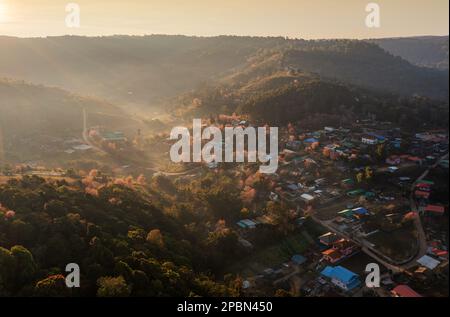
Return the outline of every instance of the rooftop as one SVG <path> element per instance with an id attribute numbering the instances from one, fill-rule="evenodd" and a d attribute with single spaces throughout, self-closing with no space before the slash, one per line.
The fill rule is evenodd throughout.
<path id="1" fill-rule="evenodd" d="M 399 285 L 395 287 L 392 292 L 396 295 L 400 297 L 423 297 L 408 286 L 406 285 Z"/>
<path id="2" fill-rule="evenodd" d="M 441 262 L 427 255 L 426 255 L 421 258 L 417 260 L 418 263 L 427 268 L 431 270 L 435 269 L 440 263 Z"/>
<path id="3" fill-rule="evenodd" d="M 352 283 L 353 281 L 359 277 L 357 274 L 341 266 L 331 267 L 332 266 L 328 266 L 320 273 L 328 278 L 332 278 L 337 279 L 346 284 Z"/>

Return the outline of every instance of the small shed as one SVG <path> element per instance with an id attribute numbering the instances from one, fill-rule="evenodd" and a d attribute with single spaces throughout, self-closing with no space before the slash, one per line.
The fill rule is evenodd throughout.
<path id="1" fill-rule="evenodd" d="M 300 265 L 306 262 L 307 260 L 304 256 L 297 254 L 292 256 L 291 261 L 298 265 Z"/>

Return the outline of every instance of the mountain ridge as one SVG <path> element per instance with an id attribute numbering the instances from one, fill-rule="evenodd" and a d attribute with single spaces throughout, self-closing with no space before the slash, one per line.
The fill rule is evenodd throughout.
<path id="1" fill-rule="evenodd" d="M 244 67 L 249 60 L 264 52 L 309 51 L 312 57 L 322 64 L 320 52 L 328 51 L 331 58 L 339 57 L 336 47 L 348 48 L 353 47 L 365 48 L 364 54 L 382 56 L 385 63 L 384 67 L 402 70 L 391 79 L 396 85 L 386 84 L 379 88 L 391 87 L 394 92 L 411 95 L 417 93 L 445 99 L 449 96 L 441 91 L 447 75 L 436 70 L 426 70 L 406 62 L 372 44 L 365 40 L 313 40 L 291 39 L 280 37 L 240 37 L 236 36 L 202 37 L 154 35 L 150 36 L 115 36 L 94 38 L 73 36 L 23 39 L 0 37 L 0 50 L 4 53 L 0 57 L 0 76 L 23 79 L 31 82 L 61 87 L 79 94 L 92 94 L 116 102 L 128 102 L 151 106 L 176 95 L 197 88 L 205 82 L 213 82 Z M 421 81 L 421 76 L 428 78 L 419 91 L 406 87 L 397 87 L 405 78 L 414 83 Z M 363 80 L 369 87 L 377 86 L 377 80 L 371 80 L 369 76 Z M 365 72 L 357 65 L 353 64 L 354 72 Z M 370 56 L 365 56 L 369 66 L 373 68 L 378 66 L 370 64 Z M 331 75 L 326 72 L 321 76 L 329 77 L 335 75 L 332 70 Z M 349 53 L 354 54 L 357 49 L 353 48 Z M 443 84 L 436 85 L 443 78 Z M 350 78 L 339 78 L 346 81 Z"/>

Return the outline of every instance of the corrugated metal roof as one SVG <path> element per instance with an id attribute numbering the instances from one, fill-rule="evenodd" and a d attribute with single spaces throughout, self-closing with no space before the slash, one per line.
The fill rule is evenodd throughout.
<path id="1" fill-rule="evenodd" d="M 405 285 L 399 285 L 393 289 L 393 293 L 401 297 L 422 297 L 422 296 L 410 288 L 409 286 Z"/>
<path id="2" fill-rule="evenodd" d="M 423 266 L 424 266 L 429 269 L 432 270 L 437 267 L 440 263 L 441 262 L 429 256 L 426 255 L 416 261 Z"/>
<path id="3" fill-rule="evenodd" d="M 358 278 L 358 275 L 345 268 L 341 266 L 332 267 L 328 266 L 320 273 L 323 275 L 330 278 L 334 278 L 339 280 L 347 284 L 351 282 L 356 278 Z"/>

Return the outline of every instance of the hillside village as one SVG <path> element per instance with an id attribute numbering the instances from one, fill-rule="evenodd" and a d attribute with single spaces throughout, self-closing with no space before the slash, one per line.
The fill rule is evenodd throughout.
<path id="1" fill-rule="evenodd" d="M 448 297 L 449 273 L 448 263 L 449 225 L 448 36 L 374 39 L 306 39 L 283 36 L 249 36 L 115 35 L 111 36 L 46 36 L 33 38 L 0 36 L 0 233 L 0 296 L 149 297 L 222 297 Z M 230 162 L 194 158 L 177 163 L 171 157 L 174 142 L 171 130 L 179 126 L 188 136 L 183 139 L 193 145 L 195 125 L 204 128 L 211 126 L 221 133 L 236 129 L 277 127 L 279 153 L 247 150 L 246 156 L 257 153 L 257 162 L 239 161 L 227 138 L 214 143 L 233 156 Z M 79 263 L 81 288 L 68 289 L 65 282 L 67 263 Z M 263 132 L 254 129 L 256 135 L 243 138 L 246 146 L 264 139 Z M 277 160 L 277 172 L 265 174 L 260 168 Z M 368 272 L 379 275 L 379 285 L 370 285 Z M 270 132 L 266 136 L 266 145 L 273 144 Z M 203 151 L 209 140 L 197 142 Z M 276 3 L 274 13 L 279 14 L 282 5 Z M 298 22 L 298 11 L 290 10 Z"/>
<path id="2" fill-rule="evenodd" d="M 120 162 L 121 166 L 88 183 L 82 181 L 88 194 L 97 195 L 99 189 L 125 173 L 136 174 L 136 183 L 142 183 L 141 179 L 161 176 L 188 183 L 209 173 L 234 175 L 241 180 L 240 190 L 244 208 L 239 212 L 242 216 L 229 226 L 237 234 L 239 243 L 247 255 L 229 269 L 243 278 L 242 286 L 245 296 L 258 296 L 276 293 L 280 296 L 447 296 L 448 276 L 448 184 L 444 176 L 448 174 L 448 132 L 437 130 L 406 132 L 389 122 L 380 122 L 374 119 L 364 119 L 346 127 L 326 126 L 319 130 L 305 130 L 295 124 L 289 124 L 280 129 L 279 168 L 276 174 L 260 175 L 255 164 L 208 163 L 202 166 L 190 162 L 181 173 L 164 172 L 163 168 L 156 170 L 144 166 L 143 161 L 129 160 L 119 152 L 141 151 L 157 142 L 164 148 L 170 146 L 164 135 L 148 144 L 138 132 L 129 140 L 123 132 L 102 131 L 97 127 L 90 128 L 87 140 L 71 139 L 63 142 L 67 156 L 79 151 L 86 153 L 103 151 Z M 51 169 L 40 166 L 37 161 L 1 169 L 0 181 L 30 175 L 73 182 L 84 176 L 78 170 L 61 168 Z M 253 123 L 246 117 L 221 115 L 214 119 L 205 119 L 205 123 L 216 125 L 222 129 L 226 126 L 250 127 Z M 365 266 L 370 263 L 377 263 L 381 270 L 381 286 L 377 288 L 365 288 Z M 272 241 L 270 249 L 265 246 L 268 237 L 263 234 L 272 227 L 288 232 L 280 241 Z"/>
<path id="3" fill-rule="evenodd" d="M 282 201 L 285 209 L 290 207 L 289 220 L 303 231 L 305 224 L 319 226 L 323 234 L 312 236 L 305 230 L 311 245 L 300 247 L 302 254 L 293 254 L 278 266 L 267 268 L 250 276 L 247 285 L 249 294 L 255 291 L 253 286 L 272 281 L 274 285 L 284 285 L 288 290 L 294 279 L 301 279 L 300 285 L 295 284 L 297 293 L 308 296 L 326 296 L 330 293 L 348 296 L 373 291 L 363 287 L 365 265 L 371 262 L 379 263 L 383 272 L 382 287 L 374 291 L 376 296 L 410 296 L 428 292 L 426 285 L 442 278 L 448 282 L 448 231 L 443 223 L 448 223 L 448 204 L 446 179 L 438 176 L 440 172 L 448 173 L 448 134 L 444 131 L 431 131 L 416 133 L 405 133 L 391 123 L 372 120 L 362 120 L 347 128 L 326 127 L 317 131 L 302 131 L 300 127 L 290 124 L 283 131 L 280 160 L 281 166 L 276 174 L 268 176 L 273 184 L 271 191 L 259 196 L 248 219 L 242 219 L 238 223 L 242 244 L 252 249 L 252 231 L 273 221 L 269 215 L 260 212 L 264 200 Z M 409 285 L 414 285 L 420 292 L 410 291 Z M 362 257 L 367 263 L 354 264 Z M 445 292 L 445 282 L 439 290 Z"/>

